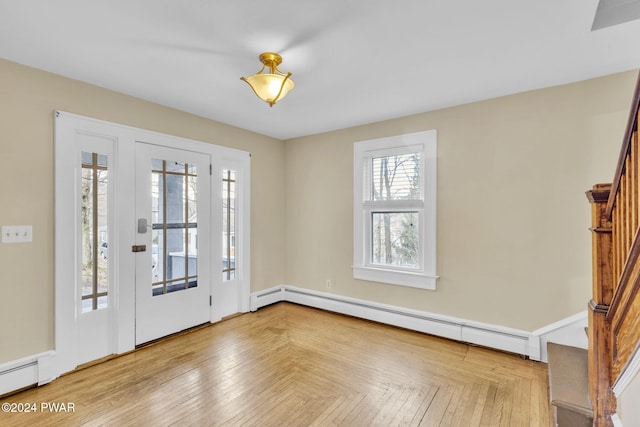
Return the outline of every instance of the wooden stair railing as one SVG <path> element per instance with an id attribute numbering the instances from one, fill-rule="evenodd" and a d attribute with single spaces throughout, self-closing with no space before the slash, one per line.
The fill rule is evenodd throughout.
<path id="1" fill-rule="evenodd" d="M 639 75 L 613 183 L 596 185 L 586 193 L 592 207 L 592 236 L 593 280 L 592 299 L 589 304 L 589 347 L 588 351 L 589 393 L 594 412 L 594 426 L 613 426 L 611 416 L 616 412 L 616 401 L 613 388 L 640 347 L 640 236 L 638 229 L 640 222 L 639 196 L 640 178 L 638 144 L 638 120 L 640 104 L 640 79 Z"/>

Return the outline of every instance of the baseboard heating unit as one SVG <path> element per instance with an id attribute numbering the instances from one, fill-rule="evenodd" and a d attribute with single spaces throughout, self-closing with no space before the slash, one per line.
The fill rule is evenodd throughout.
<path id="1" fill-rule="evenodd" d="M 442 337 L 528 356 L 535 360 L 539 360 L 538 342 L 539 338 L 526 331 L 472 321 L 373 302 L 332 294 L 314 291 L 286 285 L 282 285 L 252 294 L 251 301 L 251 311 L 255 311 L 262 307 L 281 301 L 290 302 L 383 323 Z"/>

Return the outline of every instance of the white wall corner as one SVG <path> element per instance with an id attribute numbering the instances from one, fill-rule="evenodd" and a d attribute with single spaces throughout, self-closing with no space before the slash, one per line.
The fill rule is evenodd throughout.
<path id="1" fill-rule="evenodd" d="M 585 329 L 588 323 L 588 314 L 586 310 L 531 332 L 530 347 L 530 358 L 544 362 L 547 362 L 547 343 L 551 342 L 568 346 L 586 349 L 588 348 L 588 337 Z M 536 356 L 535 351 L 538 351 L 537 358 L 533 358 Z"/>
<path id="2" fill-rule="evenodd" d="M 250 301 L 250 311 L 254 312 L 261 308 L 284 300 L 285 286 L 281 285 L 270 288 L 256 292 L 251 294 Z"/>

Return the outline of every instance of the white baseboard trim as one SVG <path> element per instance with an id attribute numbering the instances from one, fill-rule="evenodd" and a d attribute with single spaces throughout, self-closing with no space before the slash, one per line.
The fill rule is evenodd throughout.
<path id="1" fill-rule="evenodd" d="M 587 324 L 587 310 L 539 329 L 532 332 L 421 311 L 363 300 L 286 285 L 282 285 L 251 294 L 251 312 L 260 308 L 281 301 L 291 302 L 366 319 L 455 340 L 520 354 L 537 361 L 547 362 L 546 347 L 547 341 L 576 347 L 587 348 L 588 342 L 584 328 Z"/>
<path id="2" fill-rule="evenodd" d="M 446 316 L 384 304 L 305 289 L 287 285 L 284 285 L 253 293 L 251 299 L 252 311 L 279 301 L 291 302 L 387 324 L 455 340 L 480 345 L 523 355 L 530 357 L 530 349 L 532 337 L 531 333 L 526 331 Z"/>
<path id="3" fill-rule="evenodd" d="M 0 364 L 0 395 L 4 395 L 20 389 L 34 385 L 42 385 L 54 380 L 52 365 L 52 359 L 55 354 L 55 351 L 48 351 L 20 359 Z"/>
<path id="4" fill-rule="evenodd" d="M 614 413 L 611 418 L 613 426 L 616 427 L 623 427 L 622 421 L 617 413 Z"/>
<path id="5" fill-rule="evenodd" d="M 264 306 L 283 301 L 290 302 L 387 324 L 451 339 L 523 355 L 535 360 L 546 362 L 546 342 L 550 341 L 571 346 L 576 331 L 584 336 L 583 325 L 586 321 L 586 311 L 532 332 L 410 309 L 286 285 L 281 285 L 251 294 L 250 310 L 255 311 Z M 17 360 L 0 364 L 0 396 L 35 384 L 40 385 L 46 384 L 56 378 L 54 366 L 55 351 L 49 351 Z M 640 370 L 640 352 L 637 352 L 626 377 L 614 386 L 619 394 L 625 388 L 633 374 Z"/>

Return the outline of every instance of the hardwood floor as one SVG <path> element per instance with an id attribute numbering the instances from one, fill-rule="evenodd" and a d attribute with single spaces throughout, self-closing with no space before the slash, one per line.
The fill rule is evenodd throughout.
<path id="1" fill-rule="evenodd" d="M 223 322 L 164 340 L 134 352 L 64 376 L 45 386 L 28 390 L 2 399 L 0 403 L 36 403 L 36 413 L 0 413 L 0 426 L 66 425 L 171 426 L 195 425 L 226 426 L 246 425 L 267 426 L 396 426 L 549 426 L 547 365 L 507 354 L 288 303 L 280 303 Z M 73 403 L 73 412 L 53 412 L 40 405 L 49 403 Z"/>

